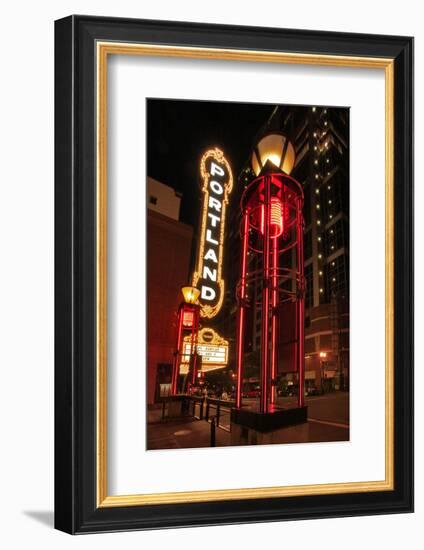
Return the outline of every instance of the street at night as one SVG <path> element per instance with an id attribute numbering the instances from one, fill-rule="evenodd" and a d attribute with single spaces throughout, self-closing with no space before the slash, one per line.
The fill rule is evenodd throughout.
<path id="1" fill-rule="evenodd" d="M 347 392 L 335 392 L 328 394 L 306 397 L 305 401 L 308 408 L 308 439 L 303 442 L 349 441 L 349 401 Z M 150 450 L 161 449 L 195 448 L 210 447 L 211 439 L 211 427 L 209 422 L 192 418 L 162 420 L 162 408 L 158 408 L 151 411 L 149 415 L 151 428 L 148 432 L 147 448 Z M 216 428 L 216 447 L 231 446 L 230 430 L 230 418 L 229 413 L 225 411 L 220 422 L 221 428 Z M 292 407 L 296 405 L 296 397 L 278 398 L 277 405 L 283 407 Z M 258 399 L 245 399 L 244 404 L 256 406 Z M 300 443 L 299 439 L 295 437 L 293 442 Z"/>

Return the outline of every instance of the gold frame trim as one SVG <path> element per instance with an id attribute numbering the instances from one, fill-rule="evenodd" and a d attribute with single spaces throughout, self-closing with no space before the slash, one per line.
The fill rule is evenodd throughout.
<path id="1" fill-rule="evenodd" d="M 379 58 L 257 51 L 245 50 L 170 46 L 98 41 L 96 45 L 97 65 L 97 232 L 97 337 L 96 346 L 97 380 L 97 507 L 137 506 L 153 504 L 168 504 L 243 499 L 268 498 L 394 490 L 394 484 L 394 176 L 394 60 L 389 58 Z M 163 493 L 108 496 L 107 491 L 107 249 L 107 61 L 109 55 L 134 55 L 226 60 L 359 68 L 385 69 L 385 123 L 386 127 L 385 158 L 385 220 L 386 311 L 385 316 L 386 342 L 385 346 L 386 356 L 385 398 L 386 405 L 385 454 L 385 480 L 377 481 L 236 489 L 170 493 Z"/>

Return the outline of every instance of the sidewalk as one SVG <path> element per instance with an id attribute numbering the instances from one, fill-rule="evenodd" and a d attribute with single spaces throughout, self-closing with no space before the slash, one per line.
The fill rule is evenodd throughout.
<path id="1" fill-rule="evenodd" d="M 147 429 L 147 450 L 153 450 L 162 449 L 195 448 L 210 447 L 210 438 L 211 424 L 203 420 L 198 420 L 190 417 L 160 421 L 160 415 L 154 415 L 159 418 L 155 421 L 149 421 Z M 304 442 L 302 443 L 313 442 L 349 441 L 349 429 L 339 424 L 313 419 L 308 419 L 308 425 L 307 436 L 300 441 L 298 437 L 294 436 L 293 441 L 285 441 L 284 443 Z M 231 433 L 217 427 L 216 432 L 216 447 L 231 446 Z"/>
<path id="2" fill-rule="evenodd" d="M 194 448 L 210 447 L 210 440 L 211 424 L 203 420 L 198 420 L 188 417 L 187 418 L 166 420 L 162 421 L 160 420 L 148 422 L 147 431 L 147 450 L 163 449 Z M 216 447 L 231 445 L 230 439 L 231 433 L 217 427 L 216 432 Z"/>

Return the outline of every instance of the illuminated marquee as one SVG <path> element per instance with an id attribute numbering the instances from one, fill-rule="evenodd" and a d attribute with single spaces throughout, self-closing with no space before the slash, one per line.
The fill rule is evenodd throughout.
<path id="1" fill-rule="evenodd" d="M 224 281 L 222 277 L 223 247 L 226 209 L 228 202 L 228 197 L 232 190 L 233 180 L 231 168 L 222 151 L 216 148 L 207 151 L 202 157 L 200 168 L 202 181 L 203 203 L 199 248 L 196 269 L 193 275 L 193 286 L 200 289 L 199 303 L 201 307 L 200 312 L 201 316 L 207 318 L 214 318 L 222 307 L 224 295 Z"/>
<path id="2" fill-rule="evenodd" d="M 228 362 L 228 341 L 223 338 L 215 331 L 209 328 L 204 328 L 199 331 L 196 350 L 201 358 L 201 369 L 203 373 L 207 371 L 225 367 Z M 180 372 L 185 375 L 188 371 L 188 364 L 191 353 L 191 336 L 185 336 L 183 343 L 183 349 Z"/>

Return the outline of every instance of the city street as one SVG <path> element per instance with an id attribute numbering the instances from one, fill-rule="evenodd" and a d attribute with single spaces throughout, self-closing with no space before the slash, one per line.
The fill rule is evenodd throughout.
<path id="1" fill-rule="evenodd" d="M 349 441 L 349 394 L 345 392 L 334 392 L 328 394 L 306 397 L 304 402 L 308 407 L 308 435 L 304 442 Z M 161 420 L 162 410 L 158 409 L 149 412 L 149 420 L 147 434 L 147 450 L 164 449 L 189 448 L 210 447 L 211 430 L 210 423 L 203 420 L 199 420 L 188 417 L 180 419 Z M 223 413 L 219 424 L 227 429 L 216 428 L 216 446 L 220 447 L 231 445 L 231 438 L 229 417 L 229 413 Z M 289 408 L 296 406 L 297 400 L 293 397 L 278 398 L 277 406 Z M 245 399 L 242 404 L 256 406 L 257 399 Z"/>

